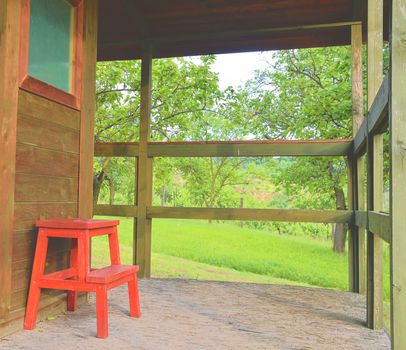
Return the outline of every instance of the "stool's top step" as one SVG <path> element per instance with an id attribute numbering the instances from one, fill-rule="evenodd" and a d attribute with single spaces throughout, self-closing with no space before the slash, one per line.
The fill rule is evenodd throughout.
<path id="1" fill-rule="evenodd" d="M 91 219 L 69 218 L 54 218 L 56 219 L 36 220 L 36 227 L 49 228 L 72 229 L 91 229 L 108 227 L 115 226 L 119 225 L 119 220 L 95 220 Z"/>

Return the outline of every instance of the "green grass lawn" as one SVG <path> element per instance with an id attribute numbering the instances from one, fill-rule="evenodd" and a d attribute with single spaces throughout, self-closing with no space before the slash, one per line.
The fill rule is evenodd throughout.
<path id="1" fill-rule="evenodd" d="M 231 223 L 210 223 L 206 221 L 190 220 L 161 220 L 157 219 L 153 221 L 152 268 L 152 276 L 157 277 L 171 277 L 239 281 L 263 283 L 275 283 L 309 285 L 342 290 L 347 290 L 348 268 L 346 254 L 342 255 L 334 253 L 331 247 L 331 243 L 304 237 L 285 236 L 247 228 L 243 228 Z M 132 232 L 133 224 L 131 218 L 118 218 L 121 222 L 119 229 L 122 258 L 125 263 L 130 263 L 132 259 Z M 108 264 L 108 245 L 105 237 L 98 237 L 93 240 L 93 263 L 97 266 Z M 389 283 L 388 270 L 384 275 L 385 285 L 385 300 L 389 300 Z M 389 259 L 386 253 L 385 260 Z"/>

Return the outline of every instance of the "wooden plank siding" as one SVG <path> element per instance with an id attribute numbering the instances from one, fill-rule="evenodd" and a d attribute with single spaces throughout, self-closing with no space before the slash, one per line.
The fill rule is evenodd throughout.
<path id="1" fill-rule="evenodd" d="M 36 240 L 36 234 L 35 221 L 40 218 L 53 217 L 76 217 L 78 213 L 79 148 L 80 132 L 80 112 L 38 96 L 20 90 L 18 105 L 15 204 L 15 231 L 13 239 L 11 312 L 25 307 Z M 70 245 L 67 240 L 53 240 L 49 246 L 47 261 L 47 271 L 53 271 L 57 268 L 67 267 Z M 54 296 L 62 293 L 54 292 L 49 295 Z"/>

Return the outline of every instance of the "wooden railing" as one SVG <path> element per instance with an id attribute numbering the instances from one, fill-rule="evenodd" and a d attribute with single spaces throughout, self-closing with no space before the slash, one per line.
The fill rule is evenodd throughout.
<path id="1" fill-rule="evenodd" d="M 351 139 L 344 139 L 340 140 L 296 140 L 274 141 L 239 141 L 183 142 L 147 142 L 147 154 L 149 158 L 158 157 L 253 157 L 276 156 L 347 156 L 352 153 L 353 143 Z M 252 221 L 314 222 L 312 223 L 350 223 L 354 221 L 353 211 L 282 209 L 214 208 L 182 208 L 146 206 L 146 219 L 159 218 L 200 219 Z M 132 157 L 137 158 L 139 154 L 139 145 L 136 141 L 131 143 L 95 143 L 95 157 Z M 95 205 L 94 214 L 118 216 L 137 217 L 138 209 L 136 205 Z"/>

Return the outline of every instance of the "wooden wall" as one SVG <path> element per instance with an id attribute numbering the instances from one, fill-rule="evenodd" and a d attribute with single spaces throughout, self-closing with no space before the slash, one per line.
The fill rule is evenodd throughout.
<path id="1" fill-rule="evenodd" d="M 25 307 L 36 239 L 35 221 L 39 218 L 62 217 L 78 217 L 78 204 L 80 112 L 24 91 L 20 89 L 18 103 L 17 139 L 15 202 L 15 218 L 13 244 L 11 311 Z M 68 260 L 69 242 L 62 240 L 55 240 L 50 242 L 47 271 L 65 267 Z"/>
<path id="2" fill-rule="evenodd" d="M 79 217 L 88 218 L 92 216 L 93 147 L 95 107 L 95 89 L 97 34 L 97 0 L 84 0 L 83 56 L 78 64 L 82 65 L 81 83 L 82 87 L 80 110 L 74 109 L 26 91 L 18 87 L 18 61 L 20 26 L 21 0 L 0 0 L 0 75 L 0 136 L 0 152 L 0 186 L 0 212 L 7 225 L 0 225 L 0 338 L 22 328 L 37 236 L 36 220 L 41 218 L 62 217 Z M 49 242 L 46 271 L 50 272 L 65 268 L 69 262 L 70 240 L 54 239 Z M 66 292 L 44 290 L 41 294 L 40 308 L 37 320 L 66 310 Z M 10 223 L 6 222 L 8 216 Z"/>

